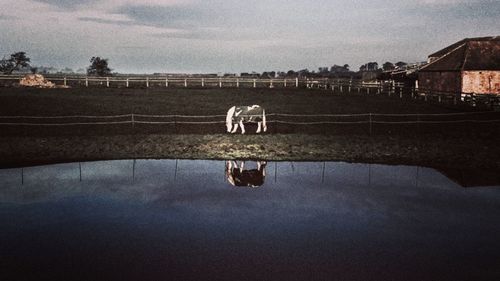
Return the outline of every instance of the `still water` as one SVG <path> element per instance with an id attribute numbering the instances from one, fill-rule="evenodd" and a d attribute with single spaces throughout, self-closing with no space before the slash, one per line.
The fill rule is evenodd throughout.
<path id="1" fill-rule="evenodd" d="M 440 172 L 431 168 L 333 162 L 246 162 L 242 168 L 241 162 L 180 160 L 122 160 L 63 164 L 0 170 L 0 280 L 500 280 L 500 182 L 481 179 L 475 183 L 462 174 Z"/>

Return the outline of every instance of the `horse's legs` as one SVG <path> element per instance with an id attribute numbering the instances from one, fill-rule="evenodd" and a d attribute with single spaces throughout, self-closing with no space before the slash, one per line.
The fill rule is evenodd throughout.
<path id="1" fill-rule="evenodd" d="M 245 134 L 245 130 L 242 119 L 239 123 L 239 125 L 241 129 L 242 132 L 240 133 Z"/>
<path id="2" fill-rule="evenodd" d="M 262 122 L 257 122 L 258 126 L 256 133 L 260 133 L 261 131 L 261 126 Z"/>
<path id="3" fill-rule="evenodd" d="M 235 133 L 236 133 L 238 126 L 238 124 L 233 124 L 233 130 L 230 132 L 234 134 Z"/>

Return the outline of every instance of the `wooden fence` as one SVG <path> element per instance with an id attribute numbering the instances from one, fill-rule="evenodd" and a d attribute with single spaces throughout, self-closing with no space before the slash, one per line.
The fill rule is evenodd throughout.
<path id="1" fill-rule="evenodd" d="M 58 85 L 74 87 L 133 88 L 167 88 L 171 87 L 178 88 L 299 88 L 320 89 L 339 94 L 353 94 L 384 95 L 402 98 L 409 98 L 432 102 L 454 104 L 465 104 L 473 106 L 485 106 L 491 108 L 500 108 L 500 95 L 475 93 L 439 92 L 433 90 L 406 86 L 402 83 L 390 81 L 364 82 L 360 80 L 334 79 L 328 78 L 273 78 L 223 77 L 189 77 L 141 76 L 123 76 L 97 77 L 81 75 L 45 75 L 46 79 Z M 0 75 L 0 85 L 16 84 L 25 75 Z"/>

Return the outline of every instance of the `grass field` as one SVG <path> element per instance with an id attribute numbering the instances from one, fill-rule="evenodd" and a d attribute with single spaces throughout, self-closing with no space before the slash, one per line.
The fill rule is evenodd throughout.
<path id="1" fill-rule="evenodd" d="M 201 125 L 90 125 L 57 127 L 1 126 L 1 166 L 22 165 L 26 163 L 37 163 L 126 158 L 207 158 L 211 159 L 244 158 L 275 160 L 331 160 L 449 166 L 500 168 L 498 141 L 500 135 L 498 123 L 394 124 L 371 124 L 299 125 L 277 124 L 270 122 L 268 133 L 258 136 L 251 132 L 255 127 L 250 126 L 248 135 L 225 135 L 225 124 Z M 106 89 L 99 88 L 45 89 L 0 88 L 0 116 L 26 115 L 31 116 L 101 115 L 140 114 L 223 115 L 230 106 L 258 104 L 266 108 L 267 113 L 312 114 L 349 114 L 372 113 L 397 114 L 421 114 L 421 116 L 401 117 L 377 117 L 379 121 L 409 120 L 425 120 L 425 114 L 466 112 L 478 111 L 472 107 L 461 108 L 403 98 L 378 95 L 352 94 L 336 95 L 324 90 L 288 89 Z M 500 119 L 499 112 L 469 114 L 474 119 Z M 306 118 L 291 118 L 286 121 L 311 121 Z M 342 118 L 333 121 L 355 120 Z M 225 120 L 219 117 L 211 120 Z"/>
<path id="2" fill-rule="evenodd" d="M 422 103 L 409 103 L 394 97 L 386 98 L 376 95 L 357 94 L 347 95 L 334 95 L 329 91 L 322 90 L 292 89 L 232 89 L 228 88 L 218 89 L 108 89 L 96 88 L 50 89 L 0 88 L 0 94 L 2 115 L 17 115 L 21 114 L 40 115 L 64 115 L 71 114 L 106 115 L 131 113 L 154 114 L 191 114 L 195 112 L 202 115 L 225 114 L 228 108 L 236 104 L 260 104 L 270 112 L 291 113 L 345 113 L 437 113 L 458 111 L 459 109 L 448 108 Z"/>

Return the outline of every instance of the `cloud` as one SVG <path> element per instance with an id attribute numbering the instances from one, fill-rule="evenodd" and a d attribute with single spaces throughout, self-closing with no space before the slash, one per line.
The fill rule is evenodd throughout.
<path id="1" fill-rule="evenodd" d="M 78 20 L 86 22 L 92 22 L 102 24 L 110 24 L 128 26 L 135 25 L 135 23 L 134 21 L 122 20 L 106 19 L 102 18 L 90 17 L 79 17 Z"/>
<path id="2" fill-rule="evenodd" d="M 124 15 L 137 25 L 171 28 L 190 28 L 199 26 L 200 21 L 206 21 L 209 16 L 207 11 L 188 5 L 157 6 L 139 5 L 127 5 L 117 8 L 113 13 L 115 14 Z"/>
<path id="3" fill-rule="evenodd" d="M 47 4 L 63 9 L 74 9 L 78 7 L 78 6 L 89 5 L 98 2 L 98 0 L 31 0 L 33 1 L 41 3 Z"/>
<path id="4" fill-rule="evenodd" d="M 3 20 L 7 21 L 14 20 L 18 20 L 19 18 L 15 16 L 10 15 L 6 15 L 0 14 L 0 21 Z"/>

